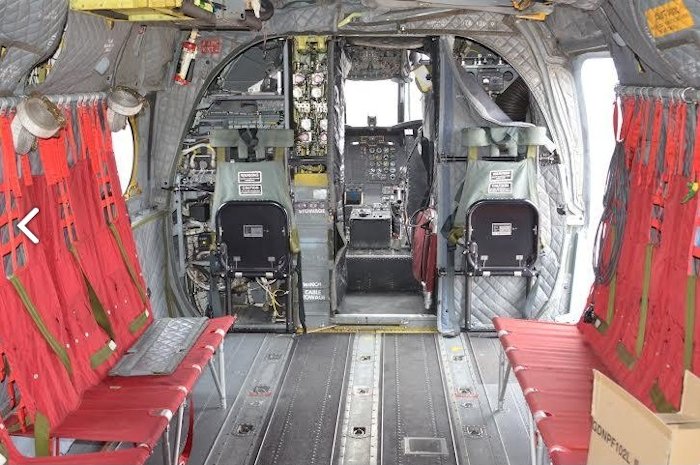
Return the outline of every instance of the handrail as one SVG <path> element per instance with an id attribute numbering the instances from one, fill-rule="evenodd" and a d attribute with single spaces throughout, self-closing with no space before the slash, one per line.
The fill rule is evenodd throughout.
<path id="1" fill-rule="evenodd" d="M 621 97 L 629 96 L 633 97 L 669 99 L 679 101 L 683 101 L 687 103 L 697 103 L 700 99 L 700 90 L 692 87 L 682 88 L 650 87 L 630 86 L 618 85 L 615 89 L 617 95 Z"/>
<path id="2" fill-rule="evenodd" d="M 94 92 L 92 93 L 82 93 L 66 95 L 60 95 L 46 96 L 49 100 L 59 106 L 80 102 L 93 102 L 107 97 L 107 92 Z M 0 97 L 0 111 L 2 111 L 16 107 L 26 96 L 19 96 L 15 97 Z"/>

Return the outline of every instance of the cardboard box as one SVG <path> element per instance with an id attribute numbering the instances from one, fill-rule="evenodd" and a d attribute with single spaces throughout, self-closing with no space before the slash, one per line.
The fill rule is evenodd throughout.
<path id="1" fill-rule="evenodd" d="M 680 412 L 672 414 L 655 414 L 626 391 L 597 370 L 594 374 L 594 383 L 592 409 L 593 424 L 587 465 L 700 465 L 700 378 L 686 371 Z"/>

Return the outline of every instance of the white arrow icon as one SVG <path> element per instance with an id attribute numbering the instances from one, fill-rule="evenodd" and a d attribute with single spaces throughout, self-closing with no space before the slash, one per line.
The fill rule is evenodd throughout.
<path id="1" fill-rule="evenodd" d="M 39 208 L 34 207 L 17 225 L 17 228 L 28 237 L 31 242 L 35 244 L 39 244 L 39 239 L 27 228 L 27 224 L 39 213 Z"/>

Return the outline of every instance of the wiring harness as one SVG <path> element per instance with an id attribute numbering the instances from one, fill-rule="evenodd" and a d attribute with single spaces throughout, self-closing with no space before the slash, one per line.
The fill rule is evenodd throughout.
<path id="1" fill-rule="evenodd" d="M 626 156 L 624 142 L 618 142 L 610 162 L 606 184 L 606 191 L 604 197 L 604 209 L 596 233 L 593 260 L 593 266 L 596 284 L 606 284 L 610 283 L 615 273 L 620 256 L 627 219 L 627 209 L 629 194 L 630 174 L 626 162 Z"/>

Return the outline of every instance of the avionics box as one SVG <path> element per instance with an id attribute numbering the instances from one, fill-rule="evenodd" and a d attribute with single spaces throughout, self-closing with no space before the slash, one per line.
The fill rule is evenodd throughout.
<path id="1" fill-rule="evenodd" d="M 700 378 L 687 371 L 685 375 L 684 388 L 680 412 L 669 414 L 656 414 L 605 375 L 596 371 L 594 375 L 592 410 L 593 424 L 587 465 L 700 465 Z"/>

